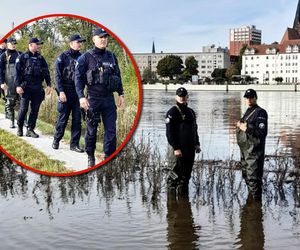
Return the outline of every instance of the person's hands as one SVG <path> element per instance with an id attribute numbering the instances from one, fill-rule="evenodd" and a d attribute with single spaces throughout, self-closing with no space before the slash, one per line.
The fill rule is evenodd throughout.
<path id="1" fill-rule="evenodd" d="M 68 101 L 67 100 L 66 96 L 64 92 L 60 92 L 59 95 L 59 101 L 64 103 L 64 102 Z"/>
<path id="2" fill-rule="evenodd" d="M 196 153 L 200 153 L 201 151 L 200 145 L 196 145 L 195 151 Z"/>
<path id="3" fill-rule="evenodd" d="M 89 102 L 88 101 L 85 97 L 81 97 L 79 101 L 80 101 L 80 107 L 84 109 L 86 111 L 87 111 L 89 107 Z"/>
<path id="4" fill-rule="evenodd" d="M 2 84 L 1 85 L 1 90 L 2 88 L 5 92 L 8 88 L 8 86 L 4 83 Z"/>
<path id="5" fill-rule="evenodd" d="M 118 105 L 119 108 L 124 108 L 125 106 L 125 100 L 124 96 L 119 96 Z"/>
<path id="6" fill-rule="evenodd" d="M 47 86 L 45 89 L 45 94 L 48 95 L 51 93 L 52 89 L 50 86 Z"/>
<path id="7" fill-rule="evenodd" d="M 177 157 L 182 157 L 182 153 L 180 149 L 176 150 L 174 150 L 174 155 Z"/>
<path id="8" fill-rule="evenodd" d="M 239 122 L 238 121 L 237 127 L 241 130 L 245 132 L 247 129 L 247 123 Z"/>
<path id="9" fill-rule="evenodd" d="M 16 87 L 16 92 L 19 94 L 23 94 L 24 92 L 23 88 L 21 87 Z"/>

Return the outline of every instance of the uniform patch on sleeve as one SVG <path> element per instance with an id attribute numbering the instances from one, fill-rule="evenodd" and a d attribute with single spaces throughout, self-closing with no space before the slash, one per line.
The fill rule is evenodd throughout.
<path id="1" fill-rule="evenodd" d="M 15 62 L 18 63 L 20 60 L 18 57 Z"/>
<path id="2" fill-rule="evenodd" d="M 265 124 L 264 123 L 260 123 L 259 126 L 260 129 L 264 129 L 265 128 Z"/>
<path id="3" fill-rule="evenodd" d="M 61 62 L 62 61 L 60 57 L 57 58 L 58 62 Z"/>
<path id="4" fill-rule="evenodd" d="M 173 117 L 169 114 L 168 114 L 165 120 L 166 123 L 169 123 L 172 118 Z"/>

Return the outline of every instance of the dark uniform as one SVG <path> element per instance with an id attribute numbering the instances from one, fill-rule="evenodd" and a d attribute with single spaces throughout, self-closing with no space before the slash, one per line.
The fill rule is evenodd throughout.
<path id="1" fill-rule="evenodd" d="M 27 132 L 26 136 L 37 138 L 38 136 L 34 131 L 36 124 L 37 119 L 40 106 L 45 97 L 45 92 L 44 92 L 42 84 L 45 79 L 47 86 L 51 87 L 51 81 L 48 67 L 47 63 L 42 55 L 38 52 L 34 53 L 27 51 L 17 58 L 16 65 L 15 83 L 17 87 L 21 87 L 24 91 L 21 97 L 19 114 L 18 119 L 18 135 L 23 137 L 23 130 L 24 122 L 28 109 L 30 102 L 30 108 L 31 108 L 27 124 Z M 32 43 L 43 44 L 37 38 L 33 38 L 29 41 Z"/>
<path id="2" fill-rule="evenodd" d="M 4 90 L 1 88 L 0 89 L 0 97 L 3 96 L 2 99 L 4 100 L 4 104 L 6 102 Z M 0 48 L 0 57 L 6 50 L 6 48 Z M 5 112 L 6 118 L 8 118 L 7 111 L 5 107 Z M 3 42 L 3 43 L 7 43 L 7 39 L 6 38 Z"/>
<path id="3" fill-rule="evenodd" d="M 180 149 L 182 153 L 182 157 L 176 157 L 172 153 L 171 165 L 173 176 L 169 174 L 168 183 L 169 187 L 175 187 L 179 184 L 183 185 L 183 187 L 187 187 L 190 179 L 195 156 L 195 150 L 200 147 L 199 139 L 197 130 L 196 117 L 195 112 L 185 104 L 181 104 L 177 102 L 166 114 L 166 134 L 169 145 L 170 144 L 174 151 Z M 187 92 L 184 88 L 180 88 L 175 92 L 179 97 L 184 92 L 183 96 L 187 96 Z"/>
<path id="4" fill-rule="evenodd" d="M 87 85 L 87 96 L 89 104 L 89 108 L 87 112 L 87 124 L 85 136 L 85 149 L 89 157 L 89 166 L 94 164 L 93 160 L 96 147 L 97 127 L 102 118 L 104 126 L 104 139 L 103 148 L 106 158 L 116 150 L 116 123 L 117 115 L 115 102 L 113 92 L 117 91 L 119 95 L 124 95 L 120 72 L 116 56 L 111 52 L 106 49 L 101 49 L 96 47 L 88 51 L 79 57 L 75 72 L 75 80 L 76 90 L 79 98 L 85 97 L 84 92 L 85 85 Z M 109 35 L 102 29 L 98 29 L 94 31 L 93 35 Z"/>
<path id="5" fill-rule="evenodd" d="M 5 109 L 7 112 L 8 118 L 11 119 L 11 128 L 15 128 L 15 108 L 17 104 L 19 101 L 19 96 L 16 92 L 16 87 L 14 82 L 15 68 L 15 63 L 17 58 L 21 53 L 15 50 L 13 50 L 7 49 L 0 57 L 0 84 L 4 84 L 5 82 L 8 87 L 8 89 L 5 95 L 6 102 L 5 103 Z M 9 43 L 17 44 L 16 39 L 12 38 L 8 40 L 8 44 Z"/>
<path id="6" fill-rule="evenodd" d="M 247 123 L 247 128 L 245 132 L 237 128 L 237 142 L 240 148 L 241 155 L 242 173 L 243 177 L 245 180 L 249 190 L 249 192 L 255 200 L 261 200 L 262 190 L 262 185 L 263 171 L 265 152 L 265 143 L 268 130 L 268 116 L 267 112 L 256 104 L 247 109 L 245 113 L 241 119 L 241 122 Z M 256 92 L 251 89 L 246 91 L 244 97 L 246 98 L 257 97 Z"/>
<path id="7" fill-rule="evenodd" d="M 56 87 L 57 93 L 64 92 L 66 96 L 67 102 L 62 102 L 58 99 L 57 109 L 59 113 L 58 119 L 56 123 L 56 131 L 54 137 L 54 141 L 52 146 L 54 149 L 58 149 L 59 143 L 63 137 L 65 129 L 67 125 L 70 113 L 72 112 L 72 119 L 71 134 L 70 149 L 79 152 L 84 152 L 79 146 L 79 142 L 81 134 L 81 113 L 79 101 L 76 91 L 75 86 L 75 65 L 77 60 L 81 54 L 78 50 L 73 50 L 71 47 L 69 50 L 62 53 L 57 59 L 55 65 L 55 71 Z M 70 42 L 75 41 L 83 42 L 84 40 L 78 34 L 75 38 L 75 36 L 71 36 Z M 73 38 L 76 40 L 71 40 Z"/>

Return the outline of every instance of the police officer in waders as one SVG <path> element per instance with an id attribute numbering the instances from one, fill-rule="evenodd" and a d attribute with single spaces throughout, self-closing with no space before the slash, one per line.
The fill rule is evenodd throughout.
<path id="1" fill-rule="evenodd" d="M 7 41 L 7 49 L 0 57 L 0 79 L 1 89 L 4 90 L 5 96 L 5 111 L 7 118 L 11 120 L 10 128 L 15 128 L 15 108 L 19 101 L 19 96 L 16 91 L 16 87 L 14 82 L 15 68 L 15 64 L 17 57 L 22 54 L 16 50 L 16 46 L 17 42 L 15 38 L 9 38 Z"/>
<path id="2" fill-rule="evenodd" d="M 48 66 L 43 56 L 39 52 L 41 45 L 44 43 L 37 38 L 31 38 L 29 41 L 28 50 L 29 51 L 25 52 L 17 58 L 15 66 L 15 78 L 16 92 L 21 95 L 20 108 L 18 118 L 18 129 L 17 136 L 23 136 L 23 130 L 24 122 L 30 103 L 30 112 L 27 124 L 27 129 L 26 136 L 29 137 L 37 138 L 40 136 L 34 132 L 36 124 L 36 119 L 37 121 L 40 106 L 45 97 L 45 91 L 47 95 L 51 93 L 51 81 Z M 45 79 L 47 86 L 44 92 L 42 84 Z"/>
<path id="3" fill-rule="evenodd" d="M 79 101 L 76 91 L 75 86 L 75 67 L 76 61 L 79 57 L 81 55 L 80 50 L 83 42 L 87 41 L 80 36 L 81 35 L 76 34 L 69 37 L 69 41 L 70 49 L 60 54 L 55 63 L 55 70 L 56 90 L 58 94 L 58 101 L 57 108 L 59 115 L 56 124 L 56 129 L 52 146 L 53 149 L 58 149 L 60 140 L 63 138 L 71 111 L 72 113 L 71 137 L 70 146 L 70 150 L 81 153 L 85 151 L 79 147 L 79 142 L 81 134 L 81 113 Z"/>
<path id="4" fill-rule="evenodd" d="M 237 142 L 240 148 L 241 158 L 242 171 L 242 175 L 247 185 L 249 193 L 255 201 L 261 201 L 262 193 L 262 185 L 263 171 L 265 152 L 265 143 L 268 130 L 268 115 L 266 111 L 262 108 L 257 105 L 257 95 L 256 91 L 252 89 L 247 89 L 244 95 L 245 101 L 248 108 L 243 116 L 240 121 L 237 122 L 237 128 L 236 132 L 237 138 Z"/>
<path id="5" fill-rule="evenodd" d="M 91 167 L 95 165 L 95 155 L 97 132 L 97 128 L 102 118 L 104 129 L 104 136 L 103 149 L 105 154 L 105 158 L 109 157 L 116 149 L 116 123 L 117 115 L 115 102 L 113 92 L 117 92 L 119 96 L 118 101 L 118 106 L 123 108 L 125 103 L 124 99 L 124 95 L 120 72 L 116 56 L 111 52 L 107 50 L 108 38 L 108 34 L 103 28 L 99 28 L 93 31 L 93 43 L 96 46 L 79 57 L 75 70 L 75 84 L 81 107 L 87 111 L 87 124 L 85 136 L 85 150 L 88 156 L 88 167 Z M 84 92 L 85 86 L 87 86 L 87 97 L 85 97 Z"/>
<path id="6" fill-rule="evenodd" d="M 171 168 L 167 181 L 169 189 L 173 189 L 180 188 L 182 191 L 187 192 L 192 170 L 194 163 L 195 153 L 201 152 L 199 138 L 197 130 L 196 115 L 194 111 L 187 106 L 188 93 L 185 88 L 182 87 L 176 90 L 176 105 L 169 110 L 166 115 L 166 134 L 168 142 L 172 148 L 171 163 L 169 167 Z"/>

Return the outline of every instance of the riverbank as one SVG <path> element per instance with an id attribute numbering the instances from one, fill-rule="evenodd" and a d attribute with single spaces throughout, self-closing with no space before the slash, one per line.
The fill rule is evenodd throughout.
<path id="1" fill-rule="evenodd" d="M 270 85 L 260 84 L 238 85 L 207 85 L 185 84 L 170 84 L 166 85 L 161 83 L 158 83 L 154 84 L 143 84 L 143 89 L 146 90 L 175 90 L 180 87 L 182 86 L 186 88 L 187 90 L 200 91 L 244 91 L 247 89 L 252 88 L 256 90 L 257 91 L 287 91 L 289 92 L 300 91 L 300 86 L 296 85 Z"/>

